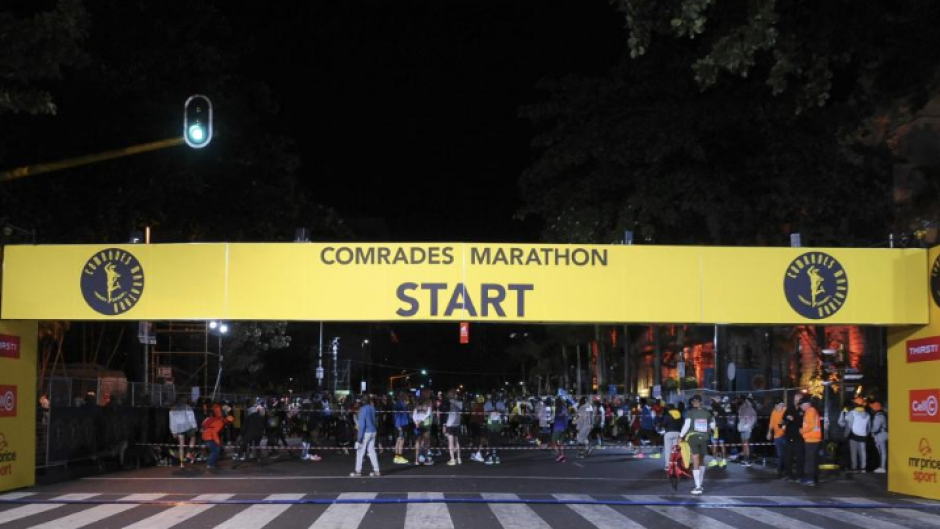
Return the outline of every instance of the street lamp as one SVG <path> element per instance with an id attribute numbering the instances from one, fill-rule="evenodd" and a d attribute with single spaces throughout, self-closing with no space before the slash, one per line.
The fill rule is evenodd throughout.
<path id="1" fill-rule="evenodd" d="M 212 394 L 212 399 L 215 400 L 217 396 L 220 387 L 223 363 L 222 336 L 228 333 L 229 327 L 225 322 L 210 321 L 208 325 L 210 332 L 218 337 L 218 370 L 216 382 Z"/>

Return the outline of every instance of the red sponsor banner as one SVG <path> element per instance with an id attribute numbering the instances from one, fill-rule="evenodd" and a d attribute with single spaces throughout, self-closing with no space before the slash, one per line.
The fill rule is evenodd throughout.
<path id="1" fill-rule="evenodd" d="M 0 334 L 0 358 L 7 358 L 20 359 L 20 338 L 17 336 L 6 335 Z"/>
<path id="2" fill-rule="evenodd" d="M 10 385 L 0 385 L 0 417 L 16 417 L 17 387 Z"/>
<path id="3" fill-rule="evenodd" d="M 940 389 L 927 389 L 925 390 L 910 390 L 910 421 L 915 422 L 935 422 L 940 423 Z"/>
<path id="4" fill-rule="evenodd" d="M 469 344 L 469 322 L 460 322 L 460 330 L 459 334 L 460 338 L 460 344 Z"/>
<path id="5" fill-rule="evenodd" d="M 907 363 L 940 360 L 940 337 L 930 337 L 928 338 L 906 341 Z"/>

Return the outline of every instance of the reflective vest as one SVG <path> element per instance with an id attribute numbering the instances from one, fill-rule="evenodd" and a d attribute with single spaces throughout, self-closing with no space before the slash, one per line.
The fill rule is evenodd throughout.
<path id="1" fill-rule="evenodd" d="M 803 425 L 800 432 L 807 443 L 819 443 L 822 439 L 822 433 L 820 417 L 816 409 L 811 406 L 804 412 L 803 421 Z"/>

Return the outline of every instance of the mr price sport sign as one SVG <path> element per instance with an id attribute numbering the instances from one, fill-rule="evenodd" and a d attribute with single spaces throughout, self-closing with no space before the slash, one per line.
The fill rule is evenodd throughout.
<path id="1" fill-rule="evenodd" d="M 356 244 L 339 243 L 18 246 L 7 247 L 4 261 L 2 318 L 29 320 L 174 320 L 403 321 L 620 323 L 643 322 L 799 324 L 803 323 L 912 324 L 927 322 L 927 292 L 920 287 L 927 268 L 923 250 L 833 249 L 673 247 L 608 245 L 535 245 L 474 243 Z"/>

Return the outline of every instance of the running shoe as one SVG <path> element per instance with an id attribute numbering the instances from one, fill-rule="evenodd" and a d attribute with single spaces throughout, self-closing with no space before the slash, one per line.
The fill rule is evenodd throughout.
<path id="1" fill-rule="evenodd" d="M 322 460 L 322 457 L 318 455 L 314 454 L 315 455 L 310 456 L 310 460 L 316 462 L 318 462 Z"/>
<path id="2" fill-rule="evenodd" d="M 561 462 L 564 458 L 564 456 L 559 454 L 556 458 L 555 461 L 557 462 Z"/>
<path id="3" fill-rule="evenodd" d="M 875 468 L 874 473 L 880 473 L 878 474 L 886 473 L 886 469 L 882 467 L 880 467 L 876 469 Z"/>
<path id="4" fill-rule="evenodd" d="M 727 460 L 723 459 L 718 463 L 719 467 L 723 468 L 727 466 Z"/>
<path id="5" fill-rule="evenodd" d="M 457 464 L 456 460 L 454 459 L 452 459 L 447 462 L 448 467 L 449 466 L 456 466 Z"/>
<path id="6" fill-rule="evenodd" d="M 493 463 L 497 465 L 501 464 L 501 461 L 499 457 L 498 456 L 494 456 L 493 461 L 495 462 Z"/>
<path id="7" fill-rule="evenodd" d="M 702 487 L 696 487 L 692 489 L 691 494 L 694 495 L 702 495 L 704 491 Z"/>
<path id="8" fill-rule="evenodd" d="M 719 463 L 716 459 L 712 459 L 707 465 L 709 467 L 714 467 L 719 465 Z"/>
<path id="9" fill-rule="evenodd" d="M 488 456 L 485 460 L 485 464 L 488 465 L 493 465 L 494 463 L 492 456 Z"/>
<path id="10" fill-rule="evenodd" d="M 654 459 L 658 459 L 662 458 L 662 454 L 658 452 L 653 454 L 650 457 Z"/>
<path id="11" fill-rule="evenodd" d="M 637 452 L 634 457 L 640 459 L 646 458 L 645 457 L 647 456 L 643 453 L 641 452 Z"/>
<path id="12" fill-rule="evenodd" d="M 371 472 L 370 476 L 375 477 L 380 477 L 381 475 L 382 474 L 378 471 L 375 471 Z"/>
<path id="13" fill-rule="evenodd" d="M 483 463 L 484 459 L 481 453 L 479 452 L 475 452 L 475 453 L 471 455 L 470 459 L 473 461 Z"/>
<path id="14" fill-rule="evenodd" d="M 359 472 L 351 472 L 350 475 L 350 477 L 362 477 L 362 474 Z"/>

